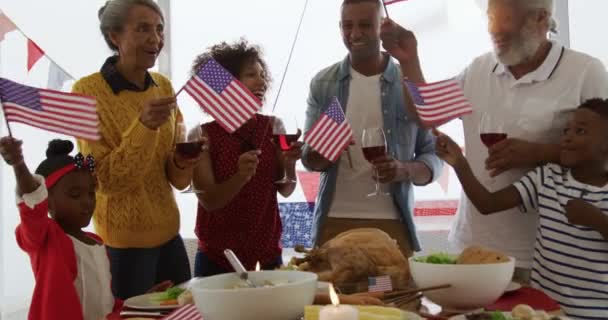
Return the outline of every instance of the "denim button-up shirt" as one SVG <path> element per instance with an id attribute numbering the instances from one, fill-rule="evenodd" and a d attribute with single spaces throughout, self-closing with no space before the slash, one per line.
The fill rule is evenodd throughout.
<path id="1" fill-rule="evenodd" d="M 381 98 L 383 122 L 389 154 L 394 158 L 401 161 L 419 161 L 424 163 L 431 169 L 434 182 L 441 172 L 443 162 L 435 155 L 435 143 L 434 138 L 430 131 L 418 127 L 406 114 L 403 92 L 401 71 L 399 67 L 391 58 L 380 78 L 381 84 Z M 351 67 L 348 55 L 343 61 L 335 64 L 319 72 L 311 81 L 305 128 L 306 134 L 328 106 L 332 97 L 336 96 L 345 112 L 348 101 L 351 76 Z M 390 183 L 390 192 L 397 208 L 409 238 L 412 249 L 419 251 L 420 247 L 413 219 L 413 213 L 414 199 L 411 181 Z M 330 211 L 338 174 L 338 164 L 334 163 L 322 173 L 314 213 L 313 239 L 316 239 L 320 226 L 324 221 Z M 307 159 L 310 146 L 304 145 L 303 163 L 309 170 Z"/>

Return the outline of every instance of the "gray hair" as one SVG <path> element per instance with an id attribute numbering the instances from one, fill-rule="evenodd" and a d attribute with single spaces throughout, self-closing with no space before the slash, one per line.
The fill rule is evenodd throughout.
<path id="1" fill-rule="evenodd" d="M 109 48 L 114 51 L 118 51 L 118 49 L 109 36 L 111 32 L 122 32 L 130 10 L 134 6 L 140 5 L 148 7 L 160 15 L 161 19 L 164 21 L 162 12 L 159 6 L 152 0 L 108 0 L 104 6 L 99 9 L 98 14 L 100 22 L 100 30 Z"/>
<path id="2" fill-rule="evenodd" d="M 516 2 L 518 2 L 520 6 L 528 11 L 540 10 L 544 10 L 548 13 L 547 27 L 549 31 L 553 33 L 557 33 L 557 29 L 558 25 L 556 20 L 554 17 L 554 0 L 520 0 Z"/>

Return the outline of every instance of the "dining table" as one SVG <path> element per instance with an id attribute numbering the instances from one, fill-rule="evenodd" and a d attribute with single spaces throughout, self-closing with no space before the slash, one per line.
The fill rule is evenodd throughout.
<path id="1" fill-rule="evenodd" d="M 504 294 L 494 303 L 479 310 L 494 311 L 511 311 L 516 305 L 523 304 L 529 305 L 536 310 L 544 310 L 548 315 L 563 316 L 563 313 L 557 303 L 541 290 L 524 285 L 516 290 Z M 124 319 L 137 320 L 150 320 L 154 319 L 175 320 L 204 320 L 194 305 L 186 305 L 169 312 L 163 310 L 154 316 L 135 316 L 135 313 L 125 313 L 138 311 L 149 312 L 154 312 L 154 310 L 140 310 L 125 308 L 122 314 L 128 316 L 121 316 L 109 317 L 108 320 L 120 320 Z M 423 296 L 417 310 L 410 310 L 415 312 L 425 319 L 434 320 L 448 320 L 452 317 L 458 316 L 463 313 L 446 312 L 441 307 Z M 285 319 L 289 320 L 295 319 Z"/>

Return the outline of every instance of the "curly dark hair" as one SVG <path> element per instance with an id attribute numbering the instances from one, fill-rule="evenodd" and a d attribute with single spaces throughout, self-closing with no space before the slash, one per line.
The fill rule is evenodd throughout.
<path id="1" fill-rule="evenodd" d="M 591 111 L 602 117 L 603 119 L 608 120 L 608 99 L 594 98 L 587 100 L 581 104 L 578 108 L 579 109 L 586 109 Z"/>
<path id="2" fill-rule="evenodd" d="M 250 44 L 246 39 L 242 38 L 234 43 L 221 42 L 208 48 L 207 51 L 197 56 L 194 61 L 191 71 L 192 75 L 211 58 L 215 59 L 218 63 L 228 70 L 234 77 L 238 79 L 243 68 L 249 63 L 253 61 L 259 62 L 263 70 L 264 78 L 268 87 L 272 80 L 267 65 L 262 56 L 262 51 L 259 46 Z"/>

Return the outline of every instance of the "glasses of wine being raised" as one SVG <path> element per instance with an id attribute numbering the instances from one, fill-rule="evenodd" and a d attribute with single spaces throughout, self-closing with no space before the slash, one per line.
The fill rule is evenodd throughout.
<path id="1" fill-rule="evenodd" d="M 201 124 L 197 124 L 189 132 L 185 123 L 180 122 L 176 124 L 175 141 L 175 151 L 182 157 L 186 159 L 194 159 L 200 156 L 204 146 Z M 189 188 L 181 192 L 183 193 L 203 193 L 203 190 L 198 190 L 191 184 Z"/>
<path id="2" fill-rule="evenodd" d="M 480 124 L 480 138 L 484 145 L 489 148 L 501 141 L 506 139 L 507 135 L 504 129 L 504 123 L 502 118 L 498 115 L 487 113 L 483 113 L 481 117 Z"/>
<path id="3" fill-rule="evenodd" d="M 273 122 L 273 140 L 276 146 L 277 146 L 283 151 L 290 151 L 293 147 L 293 143 L 297 142 L 300 137 L 300 130 L 298 124 L 297 118 L 294 116 L 288 116 L 281 118 L 275 116 Z M 274 182 L 277 184 L 281 184 L 296 183 L 297 181 L 290 178 L 284 173 L 283 178 Z"/>
<path id="4" fill-rule="evenodd" d="M 387 154 L 387 145 L 385 135 L 383 129 L 379 128 L 368 128 L 363 131 L 362 138 L 362 149 L 365 159 L 371 163 L 373 167 L 375 177 L 377 178 L 375 184 L 375 191 L 369 194 L 368 193 L 368 197 L 379 196 L 386 196 L 390 193 L 383 192 L 380 187 L 380 184 L 378 180 L 380 177 L 376 166 L 373 165 L 373 161 L 382 157 Z"/>
<path id="5" fill-rule="evenodd" d="M 504 122 L 504 118 L 498 113 L 486 113 L 481 114 L 479 129 L 480 138 L 482 142 L 487 148 L 491 148 L 491 147 L 507 138 L 507 134 L 505 130 Z M 490 184 L 494 184 L 495 180 L 493 177 L 489 181 Z"/>

